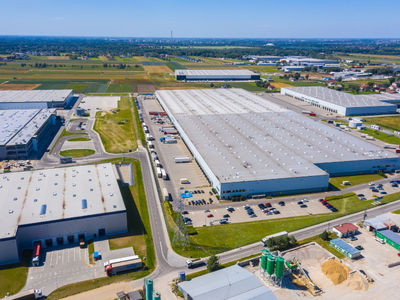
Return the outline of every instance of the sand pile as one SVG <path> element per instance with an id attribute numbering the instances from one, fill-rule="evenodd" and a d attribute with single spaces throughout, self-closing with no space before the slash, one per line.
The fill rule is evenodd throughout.
<path id="1" fill-rule="evenodd" d="M 352 289 L 353 290 L 358 290 L 367 291 L 369 286 L 368 284 L 362 277 L 359 273 L 355 272 L 355 273 L 350 274 L 346 283 L 346 286 Z"/>
<path id="2" fill-rule="evenodd" d="M 337 285 L 348 279 L 349 273 L 349 268 L 338 261 L 334 259 L 330 259 L 324 263 L 323 264 L 321 269 L 324 274 L 332 281 L 334 285 Z"/>

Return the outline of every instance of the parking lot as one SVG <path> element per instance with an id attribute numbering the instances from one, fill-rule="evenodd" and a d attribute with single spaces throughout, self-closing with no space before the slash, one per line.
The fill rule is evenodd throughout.
<path id="1" fill-rule="evenodd" d="M 315 214 L 330 213 L 331 211 L 317 201 L 319 200 L 308 200 L 310 201 L 302 203 L 307 207 L 300 207 L 301 205 L 296 202 L 291 202 L 287 203 L 283 206 L 278 205 L 276 200 L 274 205 L 266 208 L 272 213 L 265 213 L 259 208 L 257 204 L 252 205 L 244 204 L 240 206 L 236 206 L 232 212 L 227 211 L 228 204 L 224 207 L 208 210 L 210 211 L 203 211 L 207 208 L 205 205 L 204 210 L 190 211 L 183 216 L 191 218 L 194 227 L 209 226 L 211 221 L 224 219 L 224 215 L 228 214 L 229 215 L 227 223 L 245 222 L 263 220 L 281 218 L 300 216 Z M 255 217 L 250 217 L 243 206 L 244 205 L 248 205 L 254 210 Z M 271 211 L 271 208 L 274 208 L 280 212 L 276 214 Z M 219 221 L 215 221 L 212 225 L 220 225 Z M 266 199 L 264 204 L 269 203 Z M 211 214 L 213 217 L 206 217 Z"/>
<path id="2" fill-rule="evenodd" d="M 377 183 L 370 182 L 372 183 L 369 183 L 374 185 L 369 185 L 369 186 L 359 190 L 357 194 L 361 200 L 362 200 L 371 199 L 378 197 L 382 197 L 387 195 L 390 194 L 395 193 L 400 191 L 400 188 L 397 186 L 393 187 L 391 183 L 386 183 L 379 187 Z M 372 188 L 376 188 L 373 191 Z M 364 199 L 361 195 L 364 195 Z M 397 179 L 392 179 L 395 180 Z"/>

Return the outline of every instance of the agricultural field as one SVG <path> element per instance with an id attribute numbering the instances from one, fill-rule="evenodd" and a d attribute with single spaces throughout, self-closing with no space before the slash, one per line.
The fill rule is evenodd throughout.
<path id="1" fill-rule="evenodd" d="M 0 84 L 0 90 L 32 90 L 37 88 L 42 84 Z"/>
<path id="2" fill-rule="evenodd" d="M 162 62 L 158 61 L 141 61 L 142 65 L 145 66 L 164 66 L 166 65 Z"/>
<path id="3" fill-rule="evenodd" d="M 372 117 L 363 119 L 365 120 L 364 122 L 368 124 L 374 124 L 379 125 L 388 129 L 394 130 L 396 131 L 400 131 L 400 116 L 393 116 L 389 117 Z"/>
<path id="4" fill-rule="evenodd" d="M 187 69 L 186 67 L 182 65 L 177 62 L 173 61 L 169 62 L 166 62 L 165 64 L 168 68 L 174 72 L 175 72 L 176 69 Z"/>
<path id="5" fill-rule="evenodd" d="M 98 58 L 102 61 L 108 61 L 108 58 L 105 56 L 99 56 Z"/>
<path id="6" fill-rule="evenodd" d="M 68 60 L 71 58 L 68 56 L 48 56 L 48 60 Z"/>
<path id="7" fill-rule="evenodd" d="M 107 87 L 106 93 L 126 93 L 133 92 L 133 85 L 131 82 L 130 84 L 126 83 L 124 84 L 109 84 L 108 89 Z"/>
<path id="8" fill-rule="evenodd" d="M 177 48 L 185 49 L 189 48 L 198 49 L 250 49 L 253 47 L 237 46 L 181 46 Z"/>
<path id="9" fill-rule="evenodd" d="M 144 65 L 144 70 L 149 73 L 172 73 L 172 70 L 166 66 L 164 65 L 154 66 L 150 66 Z"/>

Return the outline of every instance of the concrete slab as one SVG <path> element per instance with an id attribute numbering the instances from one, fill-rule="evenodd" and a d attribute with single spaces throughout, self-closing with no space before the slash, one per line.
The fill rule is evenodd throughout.
<path id="1" fill-rule="evenodd" d="M 90 112 L 90 118 L 94 118 L 97 111 L 104 110 L 113 109 L 118 107 L 118 102 L 120 99 L 120 97 L 112 96 L 86 96 L 88 97 L 84 97 L 79 105 L 79 107 L 83 108 Z"/>
<path id="2" fill-rule="evenodd" d="M 95 147 L 93 142 L 92 140 L 90 141 L 79 141 L 73 142 L 65 141 L 63 145 L 62 146 L 61 151 L 67 150 L 78 149 L 90 149 L 95 150 Z"/>

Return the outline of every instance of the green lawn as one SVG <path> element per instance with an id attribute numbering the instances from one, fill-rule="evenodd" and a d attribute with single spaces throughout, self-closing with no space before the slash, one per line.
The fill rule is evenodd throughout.
<path id="1" fill-rule="evenodd" d="M 361 133 L 365 133 L 373 137 L 386 143 L 393 144 L 400 144 L 400 139 L 398 136 L 387 134 L 383 132 L 380 131 L 367 128 L 366 130 L 358 131 Z"/>
<path id="2" fill-rule="evenodd" d="M 91 139 L 89 138 L 73 138 L 66 140 L 70 142 L 83 141 L 91 141 Z"/>
<path id="3" fill-rule="evenodd" d="M 129 97 L 121 97 L 121 99 L 118 103 L 118 109 L 114 109 L 110 111 L 103 111 L 97 112 L 94 126 L 94 130 L 98 132 L 105 148 L 107 152 L 114 153 L 119 153 L 128 152 L 130 148 L 134 151 L 137 147 L 136 137 L 134 131 L 134 127 L 135 125 L 132 118 L 131 107 Z"/>
<path id="4" fill-rule="evenodd" d="M 400 116 L 391 116 L 389 117 L 381 117 L 365 118 L 364 121 L 365 123 L 370 124 L 374 124 L 379 125 L 388 129 L 394 130 L 396 131 L 400 131 Z"/>
<path id="5" fill-rule="evenodd" d="M 121 93 L 119 92 L 131 93 L 134 91 L 133 88 L 133 82 L 132 84 L 128 84 L 124 83 L 126 84 L 112 84 L 108 85 L 108 87 L 106 91 L 106 93 Z"/>
<path id="6" fill-rule="evenodd" d="M 400 214 L 400 209 L 396 210 L 391 212 L 391 213 L 396 214 Z"/>
<path id="7" fill-rule="evenodd" d="M 92 266 L 95 262 L 94 257 L 93 258 L 94 248 L 94 241 L 95 240 L 91 239 L 87 241 L 89 257 L 89 262 Z"/>
<path id="8" fill-rule="evenodd" d="M 9 293 L 13 295 L 19 292 L 25 285 L 28 273 L 28 267 L 29 267 L 32 254 L 32 250 L 24 250 L 22 256 L 21 261 L 22 262 L 3 266 L 0 266 L 0 298 L 4 297 Z"/>
<path id="9" fill-rule="evenodd" d="M 89 156 L 95 154 L 95 150 L 89 149 L 74 149 L 70 150 L 65 150 L 60 152 L 60 156 L 66 157 L 71 156 L 74 158 L 77 158 Z"/>
<path id="10" fill-rule="evenodd" d="M 261 87 L 257 87 L 255 83 L 243 82 L 230 82 L 228 83 L 231 87 L 236 88 L 241 88 L 246 90 L 247 91 L 252 92 L 256 92 L 260 91 L 261 92 L 265 92 L 266 90 L 266 88 Z"/>
<path id="11" fill-rule="evenodd" d="M 329 181 L 332 185 L 339 189 L 343 189 L 356 185 L 358 185 L 378 180 L 383 179 L 383 177 L 377 174 L 367 174 L 363 175 L 344 176 L 338 177 L 331 177 Z M 351 185 L 342 186 L 342 181 L 350 181 Z"/>
<path id="12" fill-rule="evenodd" d="M 373 200 L 360 201 L 357 196 L 349 196 L 351 197 L 328 201 L 339 210 L 339 212 L 286 218 L 250 222 L 236 223 L 223 225 L 209 226 L 196 228 L 198 234 L 190 236 L 191 245 L 184 251 L 174 246 L 174 250 L 179 254 L 188 257 L 196 257 L 199 255 L 203 257 L 231 250 L 238 247 L 260 241 L 264 237 L 282 231 L 292 232 L 297 230 L 328 221 L 350 214 L 374 207 L 372 204 Z M 392 202 L 400 199 L 400 192 L 383 197 L 382 204 Z M 174 223 L 168 213 L 164 213 L 170 235 L 172 241 Z"/>

